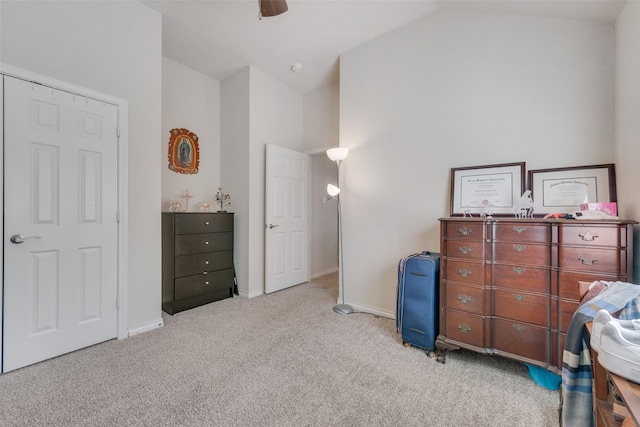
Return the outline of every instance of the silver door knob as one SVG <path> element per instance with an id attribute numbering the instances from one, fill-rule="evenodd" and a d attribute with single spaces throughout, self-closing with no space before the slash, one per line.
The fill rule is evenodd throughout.
<path id="1" fill-rule="evenodd" d="M 25 236 L 21 234 L 17 234 L 10 237 L 10 241 L 15 244 L 20 244 L 27 240 L 32 239 L 41 239 L 41 237 L 39 236 L 35 236 L 25 237 Z"/>
<path id="2" fill-rule="evenodd" d="M 280 225 L 269 224 L 268 227 L 270 229 L 272 229 L 277 227 Z"/>

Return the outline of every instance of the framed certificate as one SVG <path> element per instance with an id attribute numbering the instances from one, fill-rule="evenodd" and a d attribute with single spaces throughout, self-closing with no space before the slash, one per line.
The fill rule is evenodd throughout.
<path id="1" fill-rule="evenodd" d="M 614 164 L 603 164 L 601 165 L 585 166 L 551 169 L 529 170 L 528 175 L 528 187 L 532 192 L 535 216 L 541 216 L 551 213 L 567 213 L 580 210 L 580 203 L 591 203 L 616 202 L 616 185 Z"/>
<path id="2" fill-rule="evenodd" d="M 463 216 L 476 214 L 490 216 L 499 216 L 514 215 L 519 206 L 520 199 L 525 189 L 525 162 L 457 168 L 451 168 L 451 194 L 450 198 L 451 216 Z"/>

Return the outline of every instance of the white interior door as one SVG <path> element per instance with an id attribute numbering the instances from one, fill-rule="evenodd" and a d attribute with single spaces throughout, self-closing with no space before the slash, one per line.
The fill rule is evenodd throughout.
<path id="1" fill-rule="evenodd" d="M 8 371 L 116 337 L 117 333 L 117 114 L 116 106 L 14 78 L 4 77 L 4 187 L 4 333 L 3 372 Z"/>
<path id="2" fill-rule="evenodd" d="M 308 220 L 309 155 L 272 145 L 266 145 L 265 232 L 265 292 L 269 293 L 309 281 L 310 277 L 309 268 Z"/>

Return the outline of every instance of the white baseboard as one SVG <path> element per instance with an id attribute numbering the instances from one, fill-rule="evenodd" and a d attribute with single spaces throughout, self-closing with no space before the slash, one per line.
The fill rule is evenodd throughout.
<path id="1" fill-rule="evenodd" d="M 330 274 L 335 273 L 339 271 L 339 267 L 337 265 L 336 267 L 319 272 L 314 273 L 311 275 L 311 279 L 313 279 L 324 276 Z"/>
<path id="2" fill-rule="evenodd" d="M 246 298 L 252 298 L 263 295 L 264 293 L 264 291 L 257 291 L 250 294 L 245 291 L 239 291 L 239 297 Z"/>
<path id="3" fill-rule="evenodd" d="M 265 290 L 260 290 L 247 295 L 249 297 L 247 298 L 252 298 L 260 296 L 265 294 L 264 291 Z"/>
<path id="4" fill-rule="evenodd" d="M 396 319 L 396 315 L 395 311 L 391 312 L 374 307 L 352 303 L 347 300 L 345 303 L 351 306 L 355 310 L 353 311 L 368 313 L 378 316 L 392 319 Z M 339 299 L 335 304 L 340 304 L 343 302 Z"/>
<path id="5" fill-rule="evenodd" d="M 128 337 L 130 337 L 159 328 L 163 326 L 164 326 L 164 322 L 162 318 L 159 319 L 147 325 L 138 328 L 130 329 L 128 332 Z"/>

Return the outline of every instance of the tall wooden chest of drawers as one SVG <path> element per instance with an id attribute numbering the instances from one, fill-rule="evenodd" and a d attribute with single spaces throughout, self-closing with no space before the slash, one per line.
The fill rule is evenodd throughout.
<path id="1" fill-rule="evenodd" d="M 162 310 L 172 314 L 208 303 L 233 296 L 234 279 L 233 260 L 233 235 L 234 217 L 232 213 L 162 213 Z"/>
<path id="2" fill-rule="evenodd" d="M 464 348 L 484 353 L 500 355 L 560 372 L 562 367 L 562 354 L 567 330 L 580 298 L 578 282 L 599 280 L 632 282 L 632 234 L 635 221 L 512 219 L 448 218 L 441 220 L 440 334 L 435 343 L 443 355 L 446 350 Z"/>

